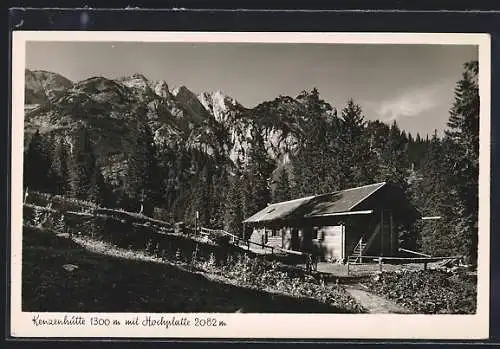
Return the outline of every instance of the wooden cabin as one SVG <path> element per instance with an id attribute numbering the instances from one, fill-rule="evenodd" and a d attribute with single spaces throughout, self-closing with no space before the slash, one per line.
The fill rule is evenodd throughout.
<path id="1" fill-rule="evenodd" d="M 399 248 L 399 233 L 402 228 L 411 225 L 419 218 L 419 214 L 406 197 L 399 186 L 383 182 L 326 194 L 306 197 L 272 204 L 243 221 L 245 227 L 252 226 L 251 241 L 292 250 L 310 252 L 315 251 L 320 260 L 335 262 L 361 262 L 360 256 L 397 256 Z"/>

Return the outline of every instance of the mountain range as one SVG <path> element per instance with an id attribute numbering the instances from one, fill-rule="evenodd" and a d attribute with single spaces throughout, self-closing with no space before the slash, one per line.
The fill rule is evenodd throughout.
<path id="1" fill-rule="evenodd" d="M 289 97 L 279 97 L 272 101 L 263 103 L 252 109 L 246 108 L 233 98 L 219 91 L 196 94 L 184 86 L 170 88 L 165 80 L 152 81 L 139 74 L 112 79 L 100 76 L 74 82 L 54 72 L 25 69 L 25 146 L 36 129 L 42 134 L 59 137 L 63 136 L 70 142 L 72 133 L 80 123 L 86 124 L 96 145 L 98 157 L 103 164 L 122 161 L 133 132 L 139 122 L 145 121 L 150 125 L 156 144 L 180 143 L 188 149 L 199 149 L 210 155 L 222 154 L 234 163 L 237 159 L 245 164 L 247 151 L 252 142 L 252 130 L 257 127 L 264 137 L 264 143 L 267 151 L 271 157 L 281 164 L 286 162 L 289 154 L 296 146 L 301 133 L 300 119 L 296 113 L 302 104 L 300 100 Z"/>

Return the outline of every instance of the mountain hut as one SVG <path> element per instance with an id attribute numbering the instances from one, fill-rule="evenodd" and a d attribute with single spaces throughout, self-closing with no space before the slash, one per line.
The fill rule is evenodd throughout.
<path id="1" fill-rule="evenodd" d="M 383 182 L 321 195 L 312 196 L 271 204 L 245 220 L 243 225 L 252 227 L 251 241 L 290 250 L 310 252 L 314 249 L 320 260 L 336 262 L 362 262 L 362 256 L 397 256 L 399 249 L 399 232 L 414 223 L 420 216 L 419 212 L 413 207 L 399 186 Z"/>

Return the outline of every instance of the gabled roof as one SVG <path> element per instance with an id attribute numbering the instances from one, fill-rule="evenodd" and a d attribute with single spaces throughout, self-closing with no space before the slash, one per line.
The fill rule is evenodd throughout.
<path id="1" fill-rule="evenodd" d="M 372 184 L 321 195 L 307 197 L 268 205 L 267 207 L 248 218 L 243 222 L 248 223 L 267 222 L 297 218 L 302 218 L 315 217 L 334 214 L 335 213 L 347 213 L 353 210 L 367 199 L 371 195 L 386 185 L 386 181 L 380 183 Z"/>
<path id="2" fill-rule="evenodd" d="M 306 197 L 297 199 L 268 205 L 266 208 L 258 212 L 245 220 L 244 222 L 258 222 L 271 221 L 285 218 L 291 215 L 300 207 L 314 198 L 315 196 Z"/>

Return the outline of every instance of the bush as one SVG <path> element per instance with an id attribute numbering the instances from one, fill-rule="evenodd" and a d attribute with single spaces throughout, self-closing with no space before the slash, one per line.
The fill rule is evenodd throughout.
<path id="1" fill-rule="evenodd" d="M 355 301 L 342 287 L 335 285 L 326 285 L 313 277 L 302 272 L 297 271 L 291 272 L 283 266 L 277 262 L 269 262 L 259 258 L 252 258 L 246 255 L 240 255 L 239 257 L 230 261 L 221 268 L 221 272 L 227 277 L 234 280 L 239 284 L 248 286 L 263 290 L 270 290 L 300 298 L 311 298 L 336 307 L 344 309 L 348 312 L 360 313 L 365 311 L 362 306 Z"/>
<path id="2" fill-rule="evenodd" d="M 23 205 L 23 223 L 25 224 L 47 228 L 53 228 L 55 224 L 62 214 L 50 208 L 28 204 Z"/>
<path id="3" fill-rule="evenodd" d="M 46 193 L 34 192 L 29 192 L 26 202 L 27 204 L 31 204 L 36 206 L 49 207 L 49 206 L 53 209 L 59 211 L 89 212 L 99 206 L 95 203 L 88 201 L 65 197 L 60 195 L 54 195 Z"/>
<path id="4" fill-rule="evenodd" d="M 376 292 L 405 306 L 419 313 L 432 314 L 442 313 L 453 314 L 474 314 L 476 311 L 476 303 L 477 289 L 476 280 L 462 271 L 448 272 L 436 270 L 428 270 L 424 271 L 385 272 L 374 277 L 366 282 L 369 287 Z"/>

